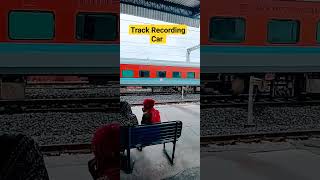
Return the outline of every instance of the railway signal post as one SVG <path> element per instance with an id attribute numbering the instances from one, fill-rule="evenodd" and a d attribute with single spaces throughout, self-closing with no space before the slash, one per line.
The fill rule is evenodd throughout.
<path id="1" fill-rule="evenodd" d="M 247 122 L 246 127 L 250 127 L 255 126 L 253 120 L 253 95 L 254 87 L 255 85 L 259 85 L 259 82 L 262 80 L 254 77 L 255 76 L 250 76 L 249 88 L 249 92 L 248 109 L 248 118 Z"/>
<path id="2" fill-rule="evenodd" d="M 181 98 L 183 101 L 184 97 L 184 87 L 182 85 L 181 91 L 182 95 L 181 93 Z"/>

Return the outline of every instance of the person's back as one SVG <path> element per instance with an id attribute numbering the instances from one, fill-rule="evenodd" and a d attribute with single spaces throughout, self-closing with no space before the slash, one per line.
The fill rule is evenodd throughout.
<path id="1" fill-rule="evenodd" d="M 40 149 L 37 143 L 32 139 L 27 136 L 21 134 L 17 135 L 9 135 L 5 134 L 0 136 L 0 146 L 1 144 L 0 153 L 0 179 L 3 180 L 49 180 L 48 174 L 45 165 L 42 154 L 41 155 Z"/>
<path id="2" fill-rule="evenodd" d="M 143 112 L 143 114 L 141 124 L 144 125 L 150 125 L 158 123 L 162 122 L 161 121 L 160 112 L 156 109 L 154 108 L 155 102 L 153 99 L 145 99 L 143 103 L 144 106 L 142 110 Z M 148 131 L 152 131 L 154 133 L 150 133 L 148 137 L 147 137 L 149 141 L 157 141 L 158 137 L 159 139 L 160 130 L 159 128 L 154 126 L 155 127 L 150 127 L 149 126 Z M 142 146 L 138 148 L 138 150 L 142 151 L 143 146 Z"/>
<path id="3" fill-rule="evenodd" d="M 160 113 L 157 109 L 153 108 L 150 110 L 151 116 L 151 122 L 152 124 L 159 123 L 161 122 L 160 115 Z"/>
<path id="4" fill-rule="evenodd" d="M 120 104 L 120 118 L 119 118 L 121 122 L 120 122 L 122 126 L 137 126 L 138 124 L 138 120 L 135 114 L 134 115 L 131 109 L 131 107 L 129 103 L 125 101 L 121 101 Z"/>

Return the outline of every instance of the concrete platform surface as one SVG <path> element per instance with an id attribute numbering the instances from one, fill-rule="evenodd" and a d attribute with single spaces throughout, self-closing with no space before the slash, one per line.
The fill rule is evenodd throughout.
<path id="1" fill-rule="evenodd" d="M 182 135 L 176 145 L 175 163 L 172 167 L 163 152 L 163 145 L 158 145 L 145 147 L 142 152 L 133 149 L 131 150 L 132 158 L 135 162 L 134 169 L 132 174 L 127 174 L 121 171 L 121 179 L 128 180 L 132 180 L 136 179 L 143 180 L 158 180 L 166 178 L 170 178 L 170 180 L 177 179 L 199 179 L 200 173 L 200 104 L 177 104 L 175 105 L 162 105 L 157 107 L 161 114 L 162 122 L 177 120 L 181 120 L 183 123 Z M 45 160 L 49 175 L 51 180 L 68 180 L 72 179 L 83 180 L 88 180 L 92 179 L 88 171 L 87 162 L 94 156 L 91 154 L 81 154 L 77 155 L 46 156 Z M 140 123 L 142 115 L 141 106 L 131 108 L 137 116 Z M 170 152 L 172 149 L 172 145 L 165 146 Z"/>
<path id="2" fill-rule="evenodd" d="M 132 174 L 127 174 L 121 171 L 121 179 L 126 180 L 136 179 L 147 180 L 158 180 L 171 177 L 183 172 L 183 171 L 194 168 L 200 167 L 200 104 L 177 104 L 175 105 L 161 105 L 155 107 L 160 111 L 162 122 L 178 120 L 183 122 L 182 134 L 176 145 L 175 163 L 172 167 L 163 152 L 163 145 L 157 145 L 144 148 L 142 152 L 132 149 L 131 151 L 133 160 L 135 161 L 133 172 Z M 142 111 L 140 105 L 132 108 L 133 111 L 137 116 L 140 122 L 142 118 Z M 200 176 L 199 171 L 190 172 L 190 177 L 193 177 L 196 172 Z M 173 146 L 168 144 L 166 147 L 171 152 Z M 182 176 L 188 176 L 186 172 Z"/>
<path id="3" fill-rule="evenodd" d="M 297 141 L 277 143 L 266 143 L 268 142 L 257 144 L 242 144 L 231 146 L 218 147 L 218 146 L 205 147 L 201 148 L 201 179 L 210 180 L 214 177 L 214 179 L 225 180 L 245 179 L 246 180 L 320 180 L 320 174 L 319 168 L 320 164 L 320 141 L 309 140 L 307 141 Z"/>
<path id="4" fill-rule="evenodd" d="M 65 154 L 63 154 L 59 156 L 46 156 L 44 157 L 50 180 L 69 180 L 73 179 L 78 180 L 91 180 L 92 178 L 88 170 L 88 166 L 87 164 L 89 160 L 93 158 L 93 154 L 75 154 L 71 155 Z"/>

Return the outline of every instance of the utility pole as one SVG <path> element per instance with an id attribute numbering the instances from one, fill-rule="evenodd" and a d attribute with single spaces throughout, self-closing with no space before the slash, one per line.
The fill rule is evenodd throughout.
<path id="1" fill-rule="evenodd" d="M 187 49 L 186 60 L 187 63 L 190 63 L 190 56 L 191 52 L 200 48 L 200 45 L 195 45 L 197 46 L 194 46 L 190 48 Z"/>
<path id="2" fill-rule="evenodd" d="M 258 85 L 261 81 L 262 80 L 254 77 L 255 76 L 250 76 L 249 87 L 249 92 L 248 109 L 248 117 L 246 126 L 249 127 L 250 127 L 254 126 L 253 117 L 253 95 L 254 85 Z"/>

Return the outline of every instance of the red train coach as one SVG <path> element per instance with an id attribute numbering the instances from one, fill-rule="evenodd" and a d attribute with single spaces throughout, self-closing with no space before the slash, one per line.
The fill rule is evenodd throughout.
<path id="1" fill-rule="evenodd" d="M 120 68 L 121 86 L 166 86 L 170 87 L 181 86 L 192 86 L 196 87 L 200 86 L 200 63 L 191 63 L 175 61 L 155 60 L 131 59 L 122 58 L 121 61 Z"/>
<path id="2" fill-rule="evenodd" d="M 235 1 L 229 0 L 222 1 L 218 0 L 207 0 L 201 2 L 201 45 L 233 45 L 242 46 L 246 45 L 251 46 L 317 46 L 320 41 L 320 0 L 239 0 Z"/>
<path id="3" fill-rule="evenodd" d="M 0 8 L 0 42 L 23 43 L 59 43 L 100 44 L 119 44 L 120 40 L 118 35 L 119 27 L 120 4 L 119 0 L 53 0 L 2 0 Z"/>
<path id="4" fill-rule="evenodd" d="M 120 40 L 119 33 L 120 25 L 119 21 L 120 9 L 120 4 L 119 0 L 50 0 L 2 0 L 0 7 L 0 64 L 1 68 L 11 67 L 24 68 L 38 68 L 40 67 L 44 69 L 40 74 L 47 74 L 45 67 L 61 68 L 78 67 L 83 68 L 112 66 L 113 70 L 118 70 L 119 66 L 119 48 Z M 29 81 L 42 81 L 46 82 L 55 81 L 79 81 L 80 78 L 73 76 L 65 77 L 31 76 L 25 78 Z M 3 80 L 11 81 L 10 75 L 2 76 Z M 67 70 L 66 74 L 73 73 Z"/>
<path id="5" fill-rule="evenodd" d="M 180 67 L 175 66 L 155 65 L 150 65 L 130 64 L 120 64 L 122 73 L 121 74 L 121 78 L 127 77 L 134 78 L 180 78 L 184 79 L 189 78 L 199 79 L 200 77 L 200 68 L 192 67 L 184 67 L 180 66 Z"/>
<path id="6" fill-rule="evenodd" d="M 320 41 L 320 0 L 314 0 L 227 0 L 223 1 L 217 0 L 206 0 L 201 2 L 201 72 L 205 74 L 201 80 L 213 80 L 215 73 L 228 73 L 228 76 L 237 73 L 260 73 L 259 77 L 263 78 L 267 72 L 275 74 L 275 80 L 283 72 L 291 72 L 290 75 L 284 75 L 287 80 L 298 79 L 302 81 L 294 84 L 300 84 L 310 85 L 310 78 L 319 77 L 310 73 L 306 74 L 305 72 L 320 72 L 320 49 L 319 45 Z M 231 82 L 233 78 L 228 78 Z M 314 81 L 319 83 L 319 80 Z"/>
<path id="7" fill-rule="evenodd" d="M 34 81 L 38 83 L 45 82 L 67 81 L 77 82 L 87 78 L 97 81 L 104 81 L 109 78 L 103 77 L 97 74 L 102 74 L 109 76 L 112 82 L 114 77 L 118 80 L 120 44 L 119 29 L 120 31 L 120 4 L 119 0 L 2 0 L 0 3 L 0 75 L 2 82 L 17 82 Z M 85 75 L 88 74 L 95 74 L 97 68 L 102 68 L 96 75 Z M 68 77 L 60 76 L 70 74 Z M 80 76 L 75 76 L 75 74 L 83 74 Z M 2 83 L 1 89 L 6 84 Z M 52 74 L 60 75 L 54 77 Z"/>

